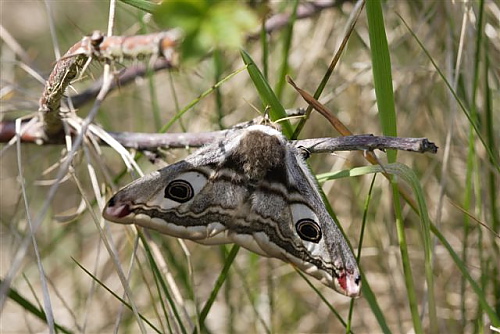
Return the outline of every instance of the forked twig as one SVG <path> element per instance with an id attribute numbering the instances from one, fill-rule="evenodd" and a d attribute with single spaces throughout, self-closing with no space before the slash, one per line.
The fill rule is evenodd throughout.
<path id="1" fill-rule="evenodd" d="M 46 83 L 45 87 L 39 102 L 39 109 L 43 122 L 44 140 L 50 141 L 61 135 L 63 128 L 62 121 L 71 111 L 66 105 L 63 111 L 61 104 L 66 89 L 76 77 L 78 73 L 82 71 L 90 60 L 96 60 L 106 63 L 128 59 L 138 59 L 149 57 L 153 60 L 162 58 L 169 66 L 173 66 L 175 59 L 175 47 L 181 37 L 180 30 L 172 30 L 145 35 L 128 36 L 105 36 L 96 30 L 91 36 L 86 36 L 70 48 L 62 58 L 58 60 Z"/>

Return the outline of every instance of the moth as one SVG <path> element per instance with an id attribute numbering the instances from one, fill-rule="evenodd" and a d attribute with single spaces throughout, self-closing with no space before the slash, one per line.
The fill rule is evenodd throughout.
<path id="1" fill-rule="evenodd" d="M 104 218 L 113 222 L 125 224 L 134 224 L 172 236 L 191 240 L 208 245 L 234 243 L 260 255 L 279 259 L 296 266 L 305 273 L 316 278 L 322 283 L 347 296 L 355 297 L 360 294 L 361 276 L 354 256 L 343 235 L 328 213 L 323 203 L 314 178 L 305 162 L 304 152 L 290 143 L 278 129 L 265 125 L 252 125 L 228 131 L 225 136 L 203 147 L 183 160 L 138 179 L 117 192 L 109 201 L 103 211 Z"/>

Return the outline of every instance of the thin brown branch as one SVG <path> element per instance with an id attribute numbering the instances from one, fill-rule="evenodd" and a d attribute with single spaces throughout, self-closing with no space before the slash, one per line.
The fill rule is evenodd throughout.
<path id="1" fill-rule="evenodd" d="M 294 145 L 307 148 L 310 153 L 325 153 L 339 151 L 344 151 L 365 150 L 372 151 L 376 149 L 382 150 L 393 149 L 408 151 L 418 153 L 436 153 L 438 148 L 436 145 L 425 138 L 408 138 L 390 137 L 367 135 L 355 135 L 335 138 L 318 138 L 293 141 Z M 159 147 L 168 148 L 175 148 L 198 147 L 205 145 L 224 135 L 228 130 L 224 131 L 197 133 L 170 133 L 160 134 L 156 133 L 110 132 L 109 134 L 118 142 L 125 147 L 140 150 L 154 150 Z M 0 142 L 8 142 L 15 134 L 14 121 L 4 121 L 0 123 Z M 41 132 L 34 127 L 33 129 L 27 129 L 21 137 L 21 140 L 26 143 L 42 143 L 40 136 Z M 58 142 L 50 142 L 53 144 L 64 144 L 62 139 Z"/>
<path id="2" fill-rule="evenodd" d="M 317 14 L 323 10 L 334 7 L 340 7 L 344 3 L 350 1 L 344 0 L 323 0 L 321 1 L 312 1 L 303 3 L 298 6 L 296 16 L 297 19 L 303 19 L 311 17 Z M 266 32 L 269 33 L 281 29 L 289 23 L 291 17 L 291 13 L 281 13 L 272 16 L 266 20 L 265 27 Z M 254 36 L 251 36 L 251 38 L 258 37 L 259 33 Z"/>
<path id="3" fill-rule="evenodd" d="M 148 73 L 157 72 L 166 69 L 170 69 L 174 67 L 171 61 L 161 58 L 156 60 L 152 66 L 145 64 L 138 64 L 128 67 L 119 73 L 110 87 L 110 91 L 112 91 L 118 87 L 122 87 L 132 82 L 138 78 L 146 76 Z M 102 77 L 97 80 L 88 88 L 84 91 L 78 94 L 71 96 L 72 105 L 76 108 L 78 108 L 93 100 L 97 95 L 101 88 L 102 84 Z"/>
<path id="4" fill-rule="evenodd" d="M 357 150 L 368 151 L 394 149 L 418 153 L 437 153 L 438 147 L 426 138 L 406 138 L 382 136 L 364 135 L 354 135 L 350 136 L 346 136 L 333 138 L 321 138 L 297 140 L 296 145 L 302 146 L 307 148 L 310 153 L 328 153 L 336 151 L 352 151 Z"/>

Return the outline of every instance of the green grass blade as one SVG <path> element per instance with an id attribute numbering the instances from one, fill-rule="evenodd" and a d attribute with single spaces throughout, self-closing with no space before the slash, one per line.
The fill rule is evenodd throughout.
<path id="1" fill-rule="evenodd" d="M 200 313 L 199 321 L 201 328 L 201 332 L 205 332 L 205 321 L 208 314 L 224 282 L 228 276 L 228 272 L 240 248 L 241 247 L 237 245 L 233 245 L 227 257 L 223 268 L 207 301 Z"/>
<path id="2" fill-rule="evenodd" d="M 362 297 L 366 300 L 370 307 L 383 333 L 387 334 L 391 332 L 384 316 L 384 312 L 382 311 L 372 290 L 367 280 L 363 280 L 362 287 Z M 362 277 L 366 277 L 362 272 L 361 270 Z"/>
<path id="3" fill-rule="evenodd" d="M 344 170 L 333 173 L 322 174 L 317 177 L 322 182 L 330 180 L 348 177 L 359 176 L 374 173 L 386 172 L 397 175 L 401 177 L 410 184 L 416 196 L 419 210 L 419 216 L 421 217 L 424 237 L 424 243 L 427 234 L 426 230 L 429 229 L 439 240 L 447 250 L 458 268 L 472 287 L 482 307 L 489 317 L 494 326 L 500 326 L 500 318 L 493 309 L 489 305 L 485 294 L 474 278 L 470 275 L 469 270 L 465 264 L 455 252 L 444 236 L 440 232 L 430 221 L 428 217 L 425 201 L 421 187 L 416 176 L 410 168 L 401 164 L 397 163 L 383 166 L 383 168 L 379 165 L 359 167 L 348 170 Z"/>
<path id="4" fill-rule="evenodd" d="M 360 234 L 358 246 L 358 253 L 356 256 L 358 264 L 361 260 L 361 251 L 362 251 L 365 232 L 368 219 L 368 213 L 371 201 L 375 182 L 377 174 L 374 174 L 371 181 L 366 200 L 364 205 L 362 221 Z M 348 320 L 348 330 L 350 330 L 351 326 L 354 309 L 354 298 L 350 304 Z M 380 311 L 377 304 L 375 304 L 377 311 Z M 384 318 L 384 325 L 387 326 Z M 377 320 L 381 320 L 378 318 L 377 316 Z"/>
<path id="5" fill-rule="evenodd" d="M 157 303 L 152 303 L 152 308 L 154 313 L 154 317 L 158 318 L 158 325 L 163 333 L 172 333 L 173 331 L 170 317 L 168 316 L 168 312 L 166 308 L 165 299 L 161 297 L 162 295 L 159 279 L 156 275 L 152 275 L 155 282 L 154 284 L 146 284 L 145 288 L 148 292 L 147 293 L 151 300 L 155 300 L 159 299 Z M 136 271 L 140 274 L 144 282 L 148 282 L 149 280 L 151 270 L 150 269 L 149 262 L 144 263 L 143 265 L 142 261 L 137 260 L 137 254 L 134 254 L 135 258 L 133 264 L 138 267 Z M 136 249 L 139 242 L 139 238 L 135 238 L 134 243 L 134 249 Z M 159 308 L 161 308 L 161 312 L 164 312 L 161 315 Z"/>
<path id="6" fill-rule="evenodd" d="M 151 110 L 154 121 L 156 131 L 158 131 L 161 123 L 161 109 L 158 103 L 158 95 L 156 90 L 158 86 L 156 83 L 155 77 L 151 74 L 153 73 L 148 73 L 147 76 L 148 83 L 151 103 Z"/>
<path id="7" fill-rule="evenodd" d="M 393 202 L 395 217 L 396 228 L 398 237 L 404 276 L 408 299 L 408 304 L 410 308 L 415 333 L 423 333 L 422 324 L 418 309 L 419 303 L 417 299 L 417 294 L 413 277 L 409 255 L 408 246 L 406 238 L 404 223 L 402 213 L 401 203 L 399 199 L 399 193 L 397 183 L 392 179 L 391 184 L 393 196 Z"/>
<path id="8" fill-rule="evenodd" d="M 364 6 L 364 2 L 360 6 L 356 6 L 357 8 L 357 12 L 351 23 L 350 27 L 339 48 L 336 52 L 331 61 L 320 82 L 313 95 L 314 99 L 318 100 L 326 86 L 340 58 L 344 51 L 348 41 L 354 30 L 356 23 L 358 20 Z M 294 140 L 297 139 L 312 111 L 313 107 L 310 104 L 305 111 L 305 116 L 298 122 L 296 126 L 293 134 L 290 139 Z"/>
<path id="9" fill-rule="evenodd" d="M 487 152 L 490 159 L 494 162 L 493 166 L 495 167 L 497 171 L 500 171 L 500 164 L 497 157 L 493 152 L 491 148 L 487 143 L 482 134 L 477 123 L 460 98 L 453 88 L 452 84 L 448 81 L 445 75 L 441 70 L 427 49 L 412 30 L 410 28 L 404 19 L 400 16 L 401 19 L 404 24 L 423 51 L 431 62 L 433 66 L 447 87 L 449 91 L 453 96 L 463 113 L 467 118 L 470 124 L 473 128 L 475 133 L 478 137 Z"/>
<path id="10" fill-rule="evenodd" d="M 269 44 L 267 36 L 267 32 L 265 26 L 265 20 L 263 20 L 261 26 L 260 36 L 262 51 L 262 63 L 263 70 L 262 70 L 264 78 L 267 80 L 268 79 L 269 59 Z"/>
<path id="11" fill-rule="evenodd" d="M 489 83 L 490 66 L 488 57 L 485 58 L 483 73 L 488 74 L 484 76 L 485 97 L 484 95 L 485 107 L 485 116 L 486 120 L 485 124 L 486 128 L 486 139 L 489 147 L 491 147 L 493 152 L 498 152 L 498 148 L 496 144 L 496 134 L 493 126 L 494 122 L 494 117 L 492 95 L 491 89 Z M 491 228 L 498 234 L 500 231 L 500 222 L 499 209 L 497 203 L 499 203 L 498 190 L 496 186 L 499 182 L 498 176 L 493 170 L 489 169 L 487 177 L 487 188 L 489 200 L 489 208 L 491 219 Z M 497 262 L 492 271 L 492 278 L 494 289 L 494 298 L 497 302 L 496 307 L 497 314 L 500 314 L 500 270 L 498 262 Z M 492 239 L 492 244 L 495 250 L 493 254 L 500 254 L 499 245 L 493 240 Z M 489 158 L 490 164 L 494 164 L 496 162 Z M 485 45 L 486 50 L 488 49 L 488 45 L 486 42 Z M 498 161 L 498 153 L 496 157 Z M 495 236 L 492 236 L 494 240 Z"/>
<path id="12" fill-rule="evenodd" d="M 369 28 L 370 45 L 372 57 L 372 65 L 377 103 L 383 131 L 384 134 L 390 136 L 397 136 L 396 116 L 394 102 L 394 97 L 392 83 L 391 65 L 389 49 L 386 36 L 381 2 L 377 0 L 369 0 L 366 5 Z M 405 275 L 405 280 L 409 297 L 409 303 L 414 326 L 414 330 L 418 333 L 422 333 L 422 323 L 418 311 L 418 306 L 406 241 L 399 192 L 397 184 L 393 179 L 392 184 L 394 209 L 400 247 Z M 432 249 L 430 239 L 428 224 L 424 230 L 424 241 L 426 272 L 426 277 L 428 292 L 428 296 L 430 327 L 432 331 L 437 331 L 437 321 L 435 301 L 432 280 Z M 397 151 L 390 149 L 387 153 L 387 158 L 389 162 L 396 162 Z M 424 218 L 423 220 L 424 224 L 430 222 Z"/>
<path id="13" fill-rule="evenodd" d="M 430 227 L 433 233 L 447 250 L 450 255 L 462 274 L 467 280 L 471 286 L 474 291 L 483 310 L 487 313 L 492 325 L 496 327 L 500 327 L 500 315 L 496 313 L 494 309 L 488 304 L 488 300 L 484 292 L 474 278 L 470 275 L 469 270 L 467 266 L 460 258 L 446 239 L 435 225 L 432 223 Z"/>
<path id="14" fill-rule="evenodd" d="M 421 225 L 424 244 L 425 270 L 426 281 L 428 287 L 433 287 L 432 260 L 432 248 L 430 234 L 430 221 L 424 195 L 418 179 L 414 172 L 408 167 L 402 164 L 397 163 L 387 165 L 382 167 L 377 165 L 361 167 L 335 173 L 330 173 L 319 176 L 318 179 L 322 181 L 342 177 L 363 175 L 369 173 L 384 172 L 401 177 L 411 186 L 417 200 L 418 212 L 422 223 Z M 423 331 L 416 307 L 418 304 L 412 276 L 410 263 L 405 239 L 404 230 L 401 222 L 399 222 L 398 233 L 403 264 L 405 271 L 405 279 L 407 287 L 409 303 L 413 317 L 417 316 L 417 321 L 414 320 L 415 331 Z M 433 293 L 433 289 L 429 288 L 429 298 Z M 398 186 L 394 183 L 394 187 Z"/>
<path id="15" fill-rule="evenodd" d="M 132 308 L 130 304 L 110 289 L 95 276 L 76 260 L 77 259 L 72 258 L 73 260 L 76 264 L 78 266 L 97 283 L 112 295 L 118 300 L 126 307 L 130 310 L 132 311 Z M 155 332 L 160 333 L 162 332 L 150 322 L 146 317 L 139 313 L 139 317 L 152 328 Z"/>
<path id="16" fill-rule="evenodd" d="M 141 240 L 152 270 L 159 284 L 164 295 L 165 295 L 179 327 L 183 334 L 187 334 L 187 331 L 177 308 L 177 305 L 174 299 L 169 290 L 168 285 L 164 278 L 164 275 L 155 262 L 154 257 L 149 246 L 148 241 L 140 231 L 139 231 L 138 235 Z"/>
<path id="17" fill-rule="evenodd" d="M 224 115 L 224 111 L 223 94 L 218 86 L 215 90 L 215 111 L 217 122 L 219 129 L 224 129 L 224 125 L 222 121 Z M 223 75 L 224 62 L 222 54 L 220 50 L 216 49 L 213 53 L 214 73 L 214 82 L 220 82 Z"/>
<path id="18" fill-rule="evenodd" d="M 42 322 L 46 322 L 46 315 L 43 309 L 39 308 L 25 298 L 13 288 L 9 288 L 8 297 L 13 301 L 19 305 L 23 310 L 31 314 L 42 321 Z M 63 333 L 73 333 L 72 331 L 56 323 L 54 325 L 57 330 Z M 0 279 L 0 284 L 2 284 L 4 280 Z"/>
<path id="19" fill-rule="evenodd" d="M 309 286 L 309 287 L 315 291 L 315 292 L 329 309 L 332 314 L 336 317 L 343 326 L 347 329 L 348 324 L 347 323 L 327 299 L 311 282 L 309 278 L 302 272 L 296 268 L 294 266 L 294 268 L 298 274 L 302 277 Z"/>
<path id="20" fill-rule="evenodd" d="M 267 81 L 249 54 L 245 51 L 241 49 L 241 55 L 244 62 L 247 66 L 247 70 L 257 90 L 265 108 L 270 107 L 271 109 L 269 113 L 271 120 L 274 121 L 287 117 L 284 107 L 281 104 Z M 288 120 L 286 120 L 280 123 L 284 134 L 289 139 L 293 132 L 292 127 Z"/>

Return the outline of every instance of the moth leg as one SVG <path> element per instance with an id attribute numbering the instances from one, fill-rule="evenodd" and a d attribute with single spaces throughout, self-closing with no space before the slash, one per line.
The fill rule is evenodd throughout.
<path id="1" fill-rule="evenodd" d="M 306 160 L 311 156 L 311 153 L 309 149 L 303 146 L 298 146 L 297 148 L 303 159 Z"/>

